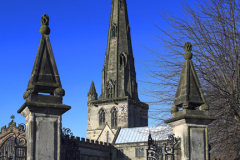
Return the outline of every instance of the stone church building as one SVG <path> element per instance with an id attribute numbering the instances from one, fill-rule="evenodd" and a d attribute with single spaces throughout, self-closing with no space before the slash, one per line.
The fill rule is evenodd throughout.
<path id="1" fill-rule="evenodd" d="M 112 0 L 110 22 L 108 33 L 107 50 L 105 55 L 105 59 L 102 72 L 102 89 L 99 98 L 93 82 L 91 84 L 89 92 L 87 95 L 88 108 L 87 117 L 87 138 L 69 137 L 77 142 L 78 149 L 80 150 L 80 155 L 81 159 L 99 160 L 102 159 L 136 159 L 146 159 L 146 153 L 148 137 L 150 131 L 157 142 L 167 140 L 167 135 L 172 133 L 171 127 L 166 126 L 152 127 L 148 127 L 148 113 L 149 105 L 140 101 L 138 95 L 138 85 L 136 79 L 136 74 L 134 62 L 134 58 L 132 48 L 129 22 L 128 17 L 126 0 Z M 58 106 L 62 101 L 62 96 L 64 96 L 64 91 L 61 87 L 61 83 L 56 64 L 53 55 L 49 38 L 50 31 L 48 28 L 48 21 L 40 30 L 42 36 L 33 69 L 31 77 L 28 84 L 27 90 L 24 94 L 24 98 L 26 102 L 18 111 L 18 113 L 22 112 L 26 106 L 36 102 L 51 103 L 56 103 Z M 15 153 L 10 153 L 15 149 L 12 145 L 13 136 L 12 132 L 14 128 L 14 133 L 18 133 L 18 127 L 16 127 L 16 123 L 12 120 L 8 127 L 2 127 L 0 134 L 0 160 L 2 160 L 8 156 L 16 157 Z M 38 94 L 38 92 L 47 93 L 58 96 L 53 97 Z M 63 113 L 68 110 L 70 106 L 61 104 L 64 109 Z M 68 150 L 67 144 L 62 144 L 62 150 Z M 162 136 L 154 136 L 154 133 L 158 133 L 163 130 Z M 66 152 L 62 151 L 61 155 L 66 156 Z M 47 15 L 44 20 L 49 18 Z"/>
<path id="2" fill-rule="evenodd" d="M 108 33 L 107 50 L 105 54 L 105 59 L 102 72 L 102 84 L 101 93 L 99 98 L 93 82 L 87 95 L 87 138 L 74 137 L 69 129 L 62 128 L 62 121 L 61 116 L 72 107 L 61 103 L 65 92 L 61 84 L 60 78 L 49 38 L 50 31 L 49 24 L 49 18 L 46 14 L 42 16 L 40 32 L 42 35 L 30 79 L 24 97 L 26 101 L 17 112 L 22 114 L 25 118 L 26 125 L 22 124 L 17 127 L 13 116 L 9 125 L 1 128 L 0 137 L 0 160 L 12 159 L 23 160 L 45 159 L 50 160 L 118 160 L 146 160 L 147 149 L 150 149 L 150 142 L 162 143 L 169 142 L 168 135 L 174 134 L 179 137 L 174 146 L 167 148 L 172 151 L 172 156 L 175 156 L 175 160 L 197 158 L 196 160 L 208 159 L 208 154 L 207 125 L 216 119 L 208 115 L 208 107 L 205 103 L 204 96 L 192 62 L 191 43 L 186 43 L 184 48 L 186 52 L 184 56 L 185 61 L 173 107 L 171 108 L 172 118 L 166 121 L 169 125 L 163 126 L 148 127 L 148 104 L 140 101 L 138 95 L 138 85 L 136 79 L 136 75 L 131 40 L 126 0 L 112 0 L 110 21 Z M 158 152 L 162 153 L 163 148 L 159 147 Z M 162 159 L 169 155 L 162 155 Z M 178 109 L 183 107 L 183 111 Z"/>

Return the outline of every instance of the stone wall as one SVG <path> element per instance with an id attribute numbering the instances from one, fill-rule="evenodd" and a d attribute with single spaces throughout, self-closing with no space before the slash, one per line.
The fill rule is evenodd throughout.
<path id="1" fill-rule="evenodd" d="M 146 160 L 146 150 L 148 147 L 148 143 L 146 142 L 139 142 L 135 143 L 131 143 L 119 144 L 115 144 L 113 149 L 112 147 L 112 159 L 115 160 L 121 159 L 122 160 Z M 144 151 L 144 156 L 138 157 L 136 155 L 136 150 L 137 148 L 141 148 L 142 149 L 143 147 Z M 121 150 L 122 149 L 123 151 L 123 155 L 122 159 L 121 157 L 117 157 L 117 150 Z"/>
<path id="2" fill-rule="evenodd" d="M 96 141 L 83 138 L 71 136 L 70 138 L 69 136 L 69 140 L 74 140 L 76 143 L 78 147 L 78 149 L 80 153 L 81 160 L 87 160 L 88 158 L 96 160 L 110 160 L 111 145 L 103 142 Z M 62 157 L 66 157 L 66 151 L 68 146 L 64 145 L 62 145 L 62 151 L 61 155 Z M 61 159 L 64 160 L 66 159 Z"/>

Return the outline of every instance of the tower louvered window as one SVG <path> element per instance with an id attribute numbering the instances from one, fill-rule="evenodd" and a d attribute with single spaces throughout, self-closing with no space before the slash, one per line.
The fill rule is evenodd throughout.
<path id="1" fill-rule="evenodd" d="M 111 116 L 111 123 L 112 121 L 111 125 L 112 127 L 116 127 L 117 125 L 117 111 L 115 107 L 112 111 Z"/>
<path id="2" fill-rule="evenodd" d="M 107 86 L 107 98 L 113 98 L 114 96 L 114 86 L 110 81 Z"/>
<path id="3" fill-rule="evenodd" d="M 103 109 L 101 109 L 99 113 L 99 125 L 105 124 L 105 113 Z"/>

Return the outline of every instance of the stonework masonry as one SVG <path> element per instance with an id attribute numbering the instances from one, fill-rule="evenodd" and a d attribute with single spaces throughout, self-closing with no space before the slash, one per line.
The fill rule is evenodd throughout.
<path id="1" fill-rule="evenodd" d="M 112 146 L 108 143 L 109 144 L 100 141 L 96 141 L 83 138 L 71 136 L 69 139 L 75 139 L 73 140 L 77 143 L 80 154 L 80 158 L 83 159 L 89 159 L 87 158 L 93 159 L 93 158 L 97 160 L 110 160 L 111 152 L 111 150 Z M 64 153 L 66 148 L 66 146 L 64 145 L 62 145 L 62 156 L 64 157 L 66 153 Z"/>

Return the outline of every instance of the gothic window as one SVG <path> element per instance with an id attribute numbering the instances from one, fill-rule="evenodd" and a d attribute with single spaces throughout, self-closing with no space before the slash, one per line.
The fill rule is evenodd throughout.
<path id="1" fill-rule="evenodd" d="M 107 131 L 107 143 L 109 143 L 109 131 Z"/>
<path id="2" fill-rule="evenodd" d="M 126 58 L 124 54 L 122 53 L 121 52 L 120 59 L 120 65 L 121 67 L 126 65 Z"/>
<path id="3" fill-rule="evenodd" d="M 113 98 L 114 96 L 114 86 L 110 80 L 107 86 L 107 98 Z"/>
<path id="4" fill-rule="evenodd" d="M 116 127 L 117 125 L 117 110 L 114 106 L 114 108 L 111 113 L 111 127 Z"/>
<path id="5" fill-rule="evenodd" d="M 99 125 L 105 124 L 105 112 L 102 108 L 99 113 Z"/>
<path id="6" fill-rule="evenodd" d="M 137 148 L 136 147 L 135 152 L 136 157 L 143 157 L 144 155 L 144 148 Z"/>

